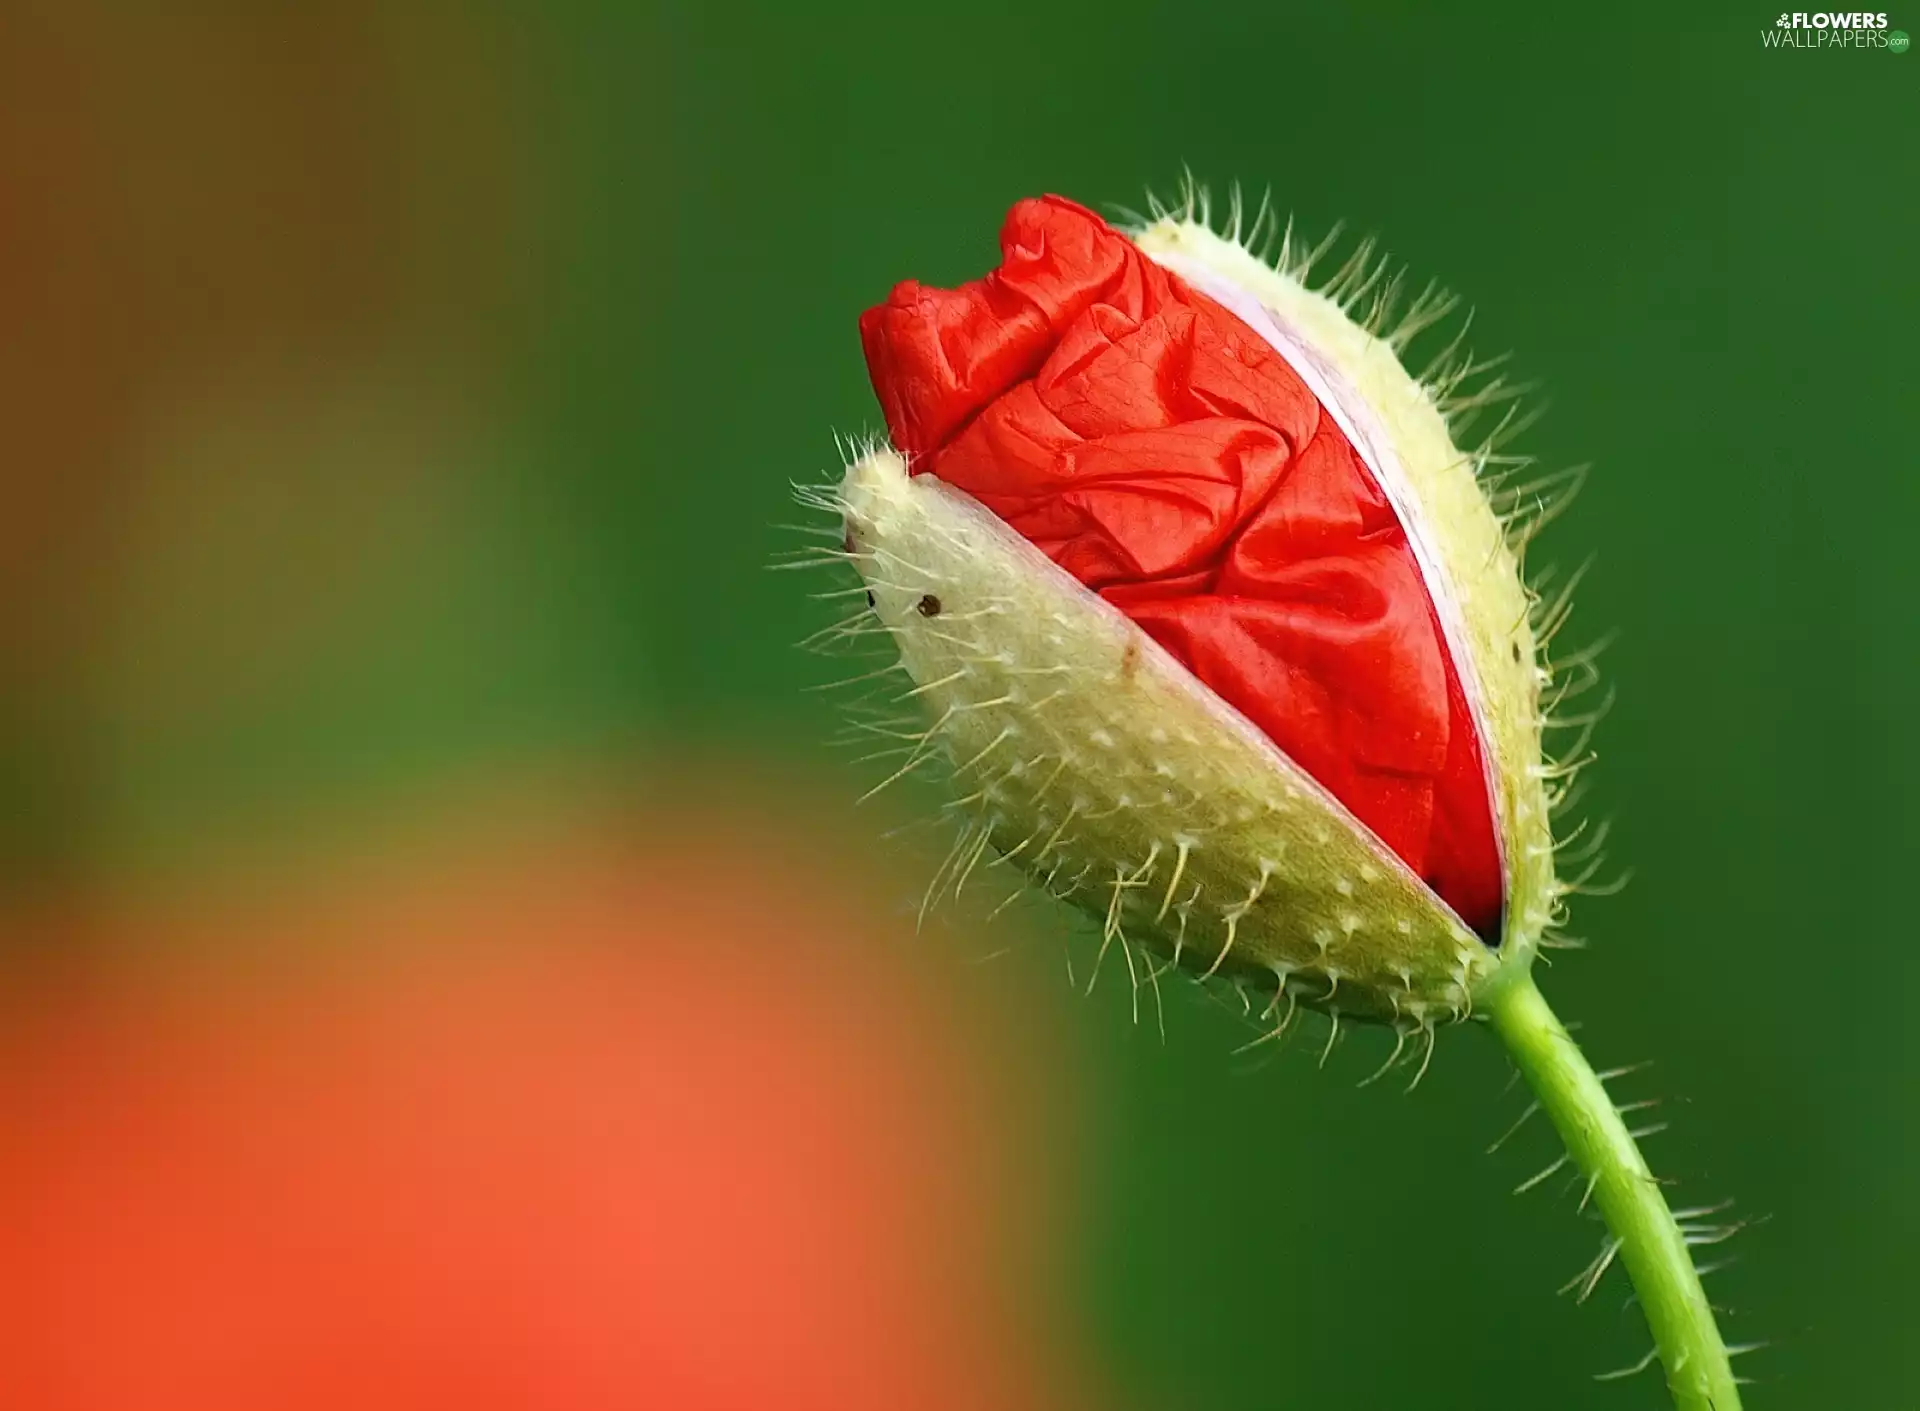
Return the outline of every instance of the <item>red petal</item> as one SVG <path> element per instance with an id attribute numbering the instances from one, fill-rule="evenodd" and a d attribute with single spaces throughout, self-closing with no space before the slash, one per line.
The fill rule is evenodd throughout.
<path id="1" fill-rule="evenodd" d="M 860 320 L 863 345 L 892 438 L 914 468 L 966 490 L 1147 631 L 1341 801 L 1484 937 L 1497 941 L 1504 893 L 1480 741 L 1426 584 L 1393 509 L 1338 425 L 1275 349 L 1225 308 L 1156 265 L 1092 212 L 1055 196 L 1019 202 L 1004 223 L 1000 268 L 954 291 L 904 282 Z"/>

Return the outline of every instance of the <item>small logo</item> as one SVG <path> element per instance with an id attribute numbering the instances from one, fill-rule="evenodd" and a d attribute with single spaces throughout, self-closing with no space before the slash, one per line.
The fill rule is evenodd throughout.
<path id="1" fill-rule="evenodd" d="M 1761 30 L 1762 48 L 1784 49 L 1853 50 L 1883 49 L 1903 54 L 1910 45 L 1906 31 L 1889 28 L 1887 12 L 1781 12 L 1770 29 Z"/>

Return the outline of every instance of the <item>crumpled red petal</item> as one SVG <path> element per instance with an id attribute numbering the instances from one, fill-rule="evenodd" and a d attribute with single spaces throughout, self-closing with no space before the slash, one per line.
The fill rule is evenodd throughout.
<path id="1" fill-rule="evenodd" d="M 1000 268 L 953 291 L 905 281 L 859 321 L 869 368 L 893 440 L 917 474 L 934 474 L 978 499 L 1080 581 L 1117 605 L 1332 793 L 1481 934 L 1497 944 L 1504 892 L 1479 739 L 1427 587 L 1395 513 L 1347 437 L 1281 355 L 1230 311 L 1158 266 L 1092 212 L 1052 195 L 1016 204 L 1004 222 Z"/>

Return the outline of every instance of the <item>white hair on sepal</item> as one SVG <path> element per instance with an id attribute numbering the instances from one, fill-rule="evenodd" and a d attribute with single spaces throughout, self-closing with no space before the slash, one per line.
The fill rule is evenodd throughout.
<path id="1" fill-rule="evenodd" d="M 1367 1018 L 1403 1029 L 1403 1052 L 1424 1055 L 1420 1031 L 1471 1012 L 1470 986 L 1498 959 L 1323 789 L 1146 635 L 973 500 L 932 477 L 911 477 L 898 453 L 882 448 L 850 467 L 835 498 L 874 595 L 872 611 L 909 666 L 900 702 L 920 705 L 929 724 L 887 737 L 893 771 L 875 790 L 937 763 L 956 796 L 943 808 L 961 827 L 921 900 L 920 916 L 963 892 L 983 866 L 1011 866 L 1030 886 L 1098 913 L 1100 953 L 1120 960 L 1134 991 L 1158 991 L 1166 967 L 1179 967 L 1206 986 L 1275 993 L 1264 1014 L 1308 1004 L 1338 1018 Z"/>

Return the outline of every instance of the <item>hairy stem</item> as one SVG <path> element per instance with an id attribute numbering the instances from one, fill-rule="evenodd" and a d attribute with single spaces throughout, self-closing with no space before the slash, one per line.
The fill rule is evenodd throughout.
<path id="1" fill-rule="evenodd" d="M 1591 1183 L 1591 1196 L 1604 1218 L 1632 1282 L 1666 1374 L 1668 1388 L 1679 1411 L 1739 1411 L 1740 1398 L 1727 1351 L 1693 1262 L 1687 1239 L 1605 1087 L 1529 977 L 1523 974 L 1489 998 L 1488 1016 L 1565 1143 L 1572 1158 Z"/>

